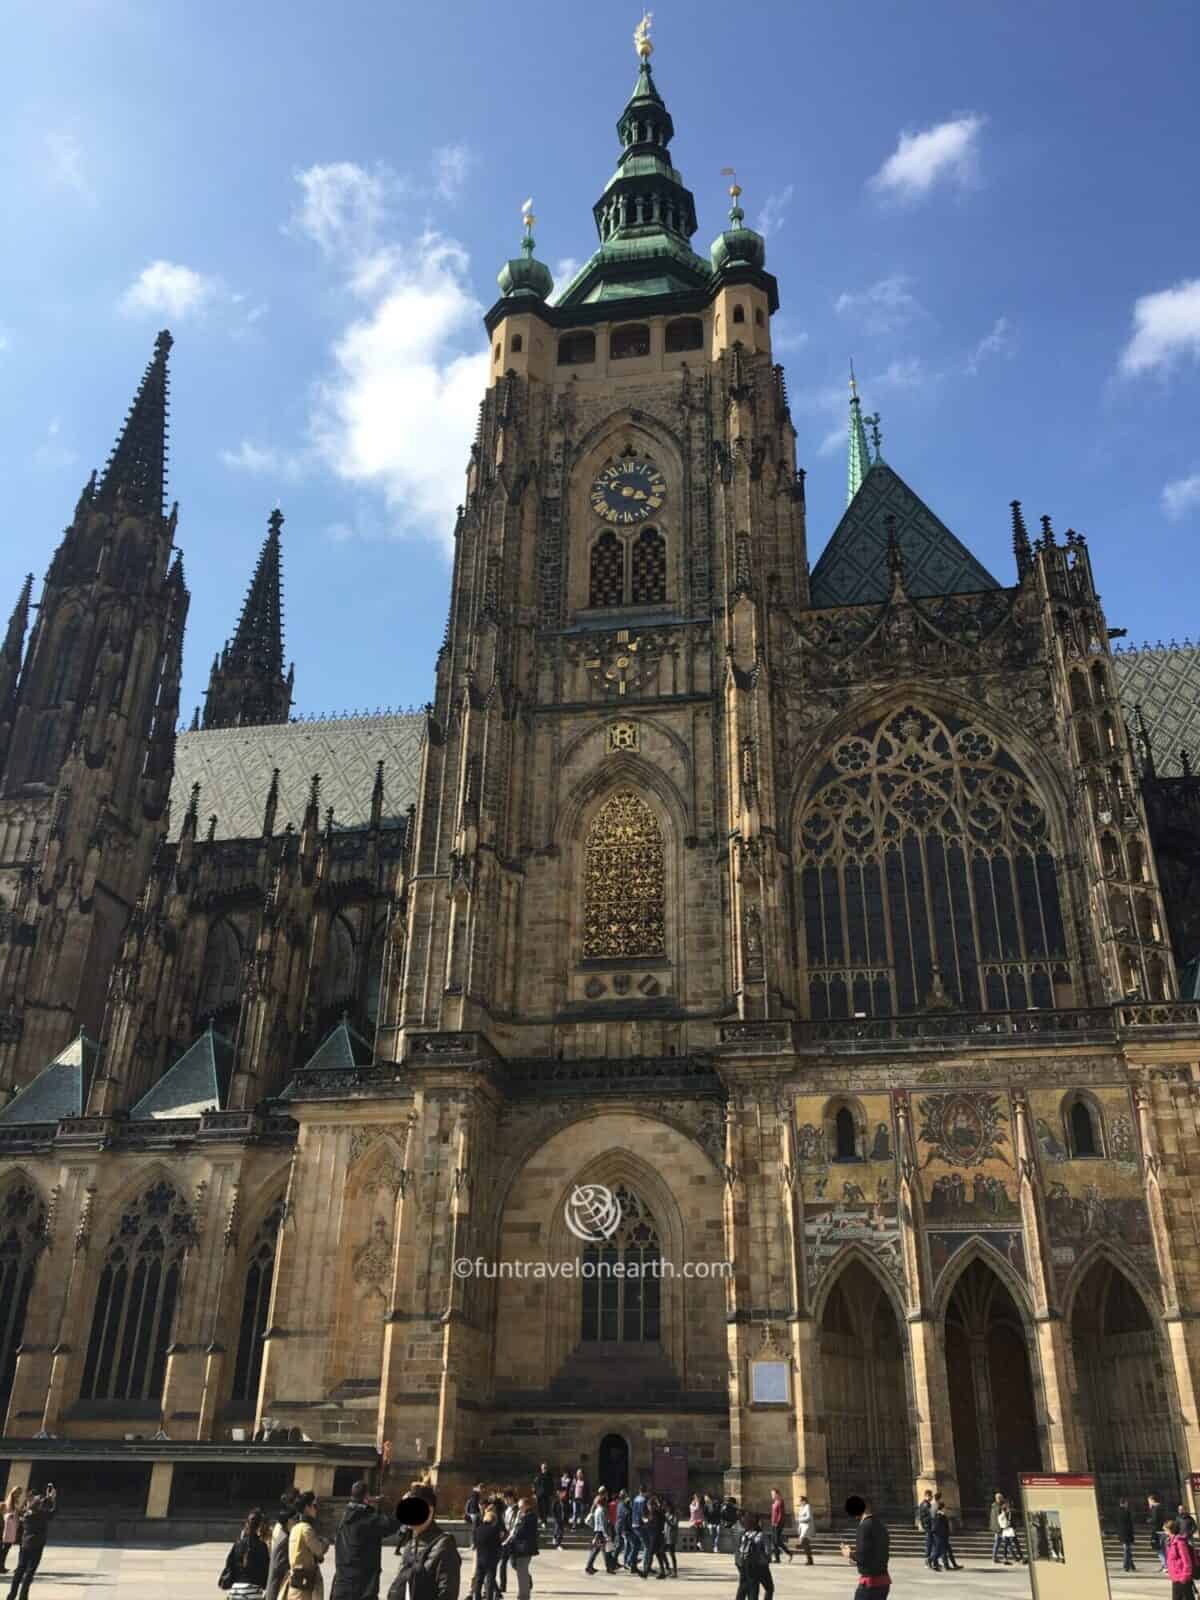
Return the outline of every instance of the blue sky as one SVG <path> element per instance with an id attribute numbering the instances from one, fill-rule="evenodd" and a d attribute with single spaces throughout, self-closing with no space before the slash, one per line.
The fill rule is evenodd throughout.
<path id="1" fill-rule="evenodd" d="M 17 0 L 6 8 L 6 113 L 0 126 L 0 464 L 5 484 L 0 611 L 30 566 L 40 578 L 90 467 L 102 464 L 161 325 L 174 331 L 171 478 L 191 595 L 185 706 L 199 699 L 212 653 L 232 628 L 272 504 L 283 505 L 287 652 L 296 662 L 297 708 L 309 712 L 424 701 L 446 613 L 449 533 L 483 381 L 481 312 L 496 296 L 495 273 L 519 241 L 521 200 L 535 196 L 539 254 L 556 272 L 594 247 L 590 208 L 616 160 L 615 121 L 635 78 L 635 5 L 449 4 L 184 3 L 180 0 Z M 845 374 L 853 355 L 867 409 L 882 411 L 884 455 L 1002 581 L 1010 581 L 1008 500 L 1087 533 L 1110 622 L 1151 640 L 1200 632 L 1193 571 L 1200 516 L 1200 216 L 1194 197 L 1200 13 L 1189 3 L 801 5 L 692 1 L 656 7 L 656 78 L 676 121 L 675 159 L 696 195 L 702 251 L 723 225 L 725 165 L 736 166 L 782 293 L 775 349 L 787 366 L 800 459 L 809 471 L 809 556 L 814 562 L 844 506 Z"/>

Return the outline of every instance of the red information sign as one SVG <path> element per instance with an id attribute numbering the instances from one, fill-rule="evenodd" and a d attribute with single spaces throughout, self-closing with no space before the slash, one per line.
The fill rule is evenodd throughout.
<path id="1" fill-rule="evenodd" d="M 1020 1474 L 1020 1482 L 1023 1487 L 1079 1487 L 1083 1488 L 1094 1487 L 1094 1475 L 1088 1474 Z"/>

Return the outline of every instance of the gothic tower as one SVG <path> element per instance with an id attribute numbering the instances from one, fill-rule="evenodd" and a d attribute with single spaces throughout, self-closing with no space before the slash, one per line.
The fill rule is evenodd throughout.
<path id="1" fill-rule="evenodd" d="M 164 513 L 170 335 L 163 331 L 102 477 L 90 479 L 48 570 L 25 658 L 16 672 L 31 587 L 26 583 L 9 628 L 3 659 L 4 710 L 0 722 L 0 891 L 6 904 L 0 958 L 0 1006 L 9 1014 L 0 1051 L 0 1086 L 10 1087 L 46 1064 L 76 1032 L 99 1037 L 108 978 L 130 908 L 142 889 L 155 845 L 162 834 L 172 774 L 187 596 L 180 553 L 171 554 L 177 512 Z"/>
<path id="2" fill-rule="evenodd" d="M 269 526 L 233 638 L 213 661 L 201 725 L 207 729 L 287 722 L 292 702 L 294 668 L 284 674 L 282 583 L 280 538 L 284 517 L 277 507 L 269 517 Z"/>

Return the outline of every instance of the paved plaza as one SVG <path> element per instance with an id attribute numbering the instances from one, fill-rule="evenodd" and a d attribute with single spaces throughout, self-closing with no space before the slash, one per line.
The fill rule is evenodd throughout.
<path id="1" fill-rule="evenodd" d="M 212 1600 L 220 1594 L 216 1583 L 228 1546 L 211 1543 L 165 1548 L 51 1544 L 32 1593 L 39 1600 L 159 1600 L 165 1593 L 173 1600 Z M 1031 1594 L 1028 1569 L 970 1565 L 962 1573 L 932 1574 L 910 1557 L 892 1564 L 894 1600 L 937 1594 L 1014 1600 Z M 533 1562 L 534 1596 L 570 1600 L 597 1593 L 616 1594 L 627 1600 L 657 1581 L 599 1573 L 589 1579 L 583 1572 L 583 1551 L 545 1551 Z M 851 1568 L 829 1555 L 820 1555 L 812 1569 L 795 1562 L 773 1568 L 780 1600 L 799 1600 L 806 1596 L 850 1598 L 855 1587 Z M 700 1586 L 705 1596 L 734 1600 L 737 1577 L 731 1556 L 705 1557 L 693 1554 L 681 1558 L 678 1585 Z M 1145 1560 L 1135 1576 L 1109 1569 L 1114 1600 L 1160 1600 L 1170 1589 Z M 395 1569 L 395 1555 L 385 1549 L 383 1596 Z M 332 1576 L 332 1552 L 326 1562 L 326 1591 Z M 515 1600 L 515 1582 L 509 1582 L 508 1598 Z M 1080 1596 L 1080 1600 L 1103 1600 L 1100 1596 Z"/>

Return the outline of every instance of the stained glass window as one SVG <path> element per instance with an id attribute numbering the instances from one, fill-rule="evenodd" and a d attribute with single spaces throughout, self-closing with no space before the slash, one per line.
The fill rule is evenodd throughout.
<path id="1" fill-rule="evenodd" d="M 634 791 L 624 790 L 611 795 L 596 814 L 587 837 L 585 864 L 585 903 L 583 953 L 585 958 L 645 957 L 663 955 L 665 947 L 664 849 L 658 821 L 650 808 Z"/>
<path id="2" fill-rule="evenodd" d="M 620 1207 L 620 1222 L 610 1238 L 602 1244 L 588 1244 L 581 1253 L 584 1265 L 581 1336 L 584 1341 L 639 1343 L 657 1341 L 661 1335 L 661 1281 L 656 1269 L 662 1255 L 656 1223 L 639 1196 L 622 1184 L 613 1192 Z"/>

